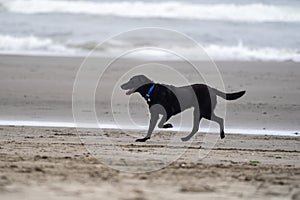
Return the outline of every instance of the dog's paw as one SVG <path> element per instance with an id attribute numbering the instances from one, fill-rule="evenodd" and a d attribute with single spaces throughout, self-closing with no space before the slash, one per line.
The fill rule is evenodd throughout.
<path id="1" fill-rule="evenodd" d="M 184 137 L 180 139 L 184 142 L 185 142 L 191 139 L 188 137 Z"/>
<path id="2" fill-rule="evenodd" d="M 164 124 L 163 127 L 164 128 L 173 128 L 173 125 L 169 123 L 168 124 Z"/>
<path id="3" fill-rule="evenodd" d="M 149 139 L 151 139 L 149 137 L 145 137 L 145 138 L 136 139 L 135 142 L 145 142 Z"/>
<path id="4" fill-rule="evenodd" d="M 225 134 L 223 133 L 221 133 L 220 136 L 221 139 L 224 139 L 225 138 Z"/>

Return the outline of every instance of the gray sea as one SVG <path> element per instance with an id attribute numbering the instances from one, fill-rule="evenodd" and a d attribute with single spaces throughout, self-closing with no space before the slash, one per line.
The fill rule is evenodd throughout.
<path id="1" fill-rule="evenodd" d="M 190 37 L 202 46 L 210 57 L 217 60 L 236 60 L 289 61 L 300 62 L 300 1 L 296 0 L 185 0 L 150 0 L 146 1 L 100 0 L 0 0 L 0 54 L 7 54 L 85 56 L 100 43 L 110 38 L 104 45 L 97 49 L 97 56 L 109 56 L 116 52 L 129 47 L 133 49 L 142 44 L 149 46 L 156 44 L 164 44 L 169 50 L 184 49 L 198 58 L 192 46 L 186 46 L 170 35 L 157 32 L 141 34 L 132 33 L 127 37 L 114 38 L 113 36 L 128 31 L 145 27 L 157 27 L 176 31 Z M 154 52 L 147 54 L 137 54 L 142 57 L 157 56 Z M 155 35 L 155 40 L 145 39 Z M 164 54 L 158 56 L 164 57 Z"/>

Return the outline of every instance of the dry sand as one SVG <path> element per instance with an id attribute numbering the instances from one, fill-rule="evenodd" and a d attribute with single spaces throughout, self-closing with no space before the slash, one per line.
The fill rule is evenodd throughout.
<path id="1" fill-rule="evenodd" d="M 204 146 L 207 135 L 200 131 L 190 145 L 183 143 L 170 132 L 157 130 L 151 140 L 144 144 L 133 143 L 135 139 L 145 134 L 145 130 L 136 131 L 87 129 L 77 132 L 75 128 L 24 127 L 4 126 L 0 127 L 0 199 L 148 199 L 300 199 L 300 138 L 294 133 L 299 133 L 300 109 L 299 99 L 300 95 L 299 79 L 300 75 L 299 63 L 289 62 L 279 63 L 271 62 L 218 62 L 225 85 L 226 91 L 247 90 L 247 95 L 238 101 L 228 104 L 225 130 L 236 128 L 246 131 L 261 130 L 287 131 L 289 136 L 278 136 L 227 134 L 226 139 L 216 143 L 210 151 Z M 12 56 L 0 56 L 0 89 L 1 93 L 0 110 L 0 121 L 36 121 L 73 122 L 72 109 L 72 90 L 76 73 L 83 59 L 79 58 Z M 122 71 L 117 70 L 108 75 L 107 90 L 96 93 L 96 106 L 98 114 L 104 123 L 109 123 L 110 88 Z M 133 117 L 147 123 L 147 116 L 144 111 L 143 101 L 132 104 L 138 110 L 133 113 Z M 145 61 L 136 60 L 124 60 L 120 69 L 141 64 Z M 95 59 L 90 62 L 95 68 L 102 67 L 107 59 Z M 144 162 L 137 162 L 137 157 L 146 154 L 157 157 L 156 161 L 145 156 Z M 163 63 L 179 68 L 184 67 L 184 63 L 172 61 Z M 200 154 L 209 151 L 209 155 L 202 159 L 198 159 Z M 131 171 L 141 172 L 145 169 L 150 169 L 145 173 L 127 173 Z M 176 133 L 179 138 L 186 133 Z M 125 100 L 119 106 L 124 109 Z M 211 71 L 203 69 L 208 75 Z M 217 133 L 209 135 L 218 137 Z M 200 64 L 206 66 L 205 61 Z M 95 152 L 88 151 L 94 148 Z M 151 167 L 151 163 L 157 163 Z"/>
<path id="2" fill-rule="evenodd" d="M 300 199 L 300 137 L 244 135 L 229 134 L 225 141 L 219 141 L 206 158 L 196 161 L 191 159 L 201 151 L 201 135 L 197 136 L 194 141 L 182 157 L 160 170 L 144 173 L 128 173 L 115 170 L 113 166 L 108 166 L 99 159 L 95 159 L 82 144 L 75 129 L 67 128 L 7 127 L 1 127 L 0 170 L 0 199 L 7 199 L 203 199 Z M 163 152 L 164 148 L 161 143 L 170 138 L 170 133 L 157 134 L 153 140 L 143 144 L 134 143 L 134 138 L 115 130 L 105 130 L 107 137 L 118 141 L 117 145 L 122 146 L 124 154 L 132 151 L 141 152 L 149 152 L 153 149 Z M 105 141 L 101 141 L 102 149 L 106 150 L 104 157 L 108 155 L 117 160 L 126 160 L 123 165 L 135 167 L 135 163 L 120 157 L 116 157 L 110 147 Z M 180 148 L 180 144 L 174 144 L 170 150 L 176 154 L 176 148 Z M 147 167 L 148 163 L 144 161 L 143 166 Z M 90 133 L 97 132 L 97 130 L 90 130 Z"/>

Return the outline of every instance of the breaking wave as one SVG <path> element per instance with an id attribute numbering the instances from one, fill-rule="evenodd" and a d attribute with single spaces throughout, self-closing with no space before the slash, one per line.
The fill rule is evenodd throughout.
<path id="1" fill-rule="evenodd" d="M 90 52 L 93 48 L 97 46 L 98 42 L 87 42 L 80 44 L 68 44 L 58 43 L 48 38 L 42 38 L 34 36 L 19 37 L 8 35 L 0 35 L 0 54 L 22 54 L 45 55 L 74 55 L 83 56 Z M 239 44 L 232 46 L 226 46 L 213 44 L 207 45 L 203 47 L 210 57 L 215 60 L 235 60 L 250 61 L 254 60 L 269 61 L 289 61 L 300 62 L 300 51 L 296 49 L 285 49 L 264 47 L 258 48 L 250 47 L 243 45 L 241 41 Z M 103 56 L 107 56 L 116 55 L 115 52 L 123 53 L 124 49 L 134 49 L 135 45 L 120 41 L 115 41 L 96 51 L 94 55 Z M 156 58 L 161 59 L 174 59 L 175 57 L 169 53 L 151 49 L 134 53 L 133 56 L 148 59 Z M 177 46 L 173 46 L 168 49 L 168 51 L 179 52 L 184 52 L 185 55 L 190 55 L 197 60 L 204 60 L 208 58 L 196 54 L 200 49 Z"/>
<path id="2" fill-rule="evenodd" d="M 1 53 L 14 54 L 74 54 L 76 51 L 73 49 L 68 48 L 65 46 L 61 44 L 53 42 L 51 39 L 47 38 L 40 38 L 33 36 L 19 37 L 8 35 L 0 35 L 0 51 Z"/>

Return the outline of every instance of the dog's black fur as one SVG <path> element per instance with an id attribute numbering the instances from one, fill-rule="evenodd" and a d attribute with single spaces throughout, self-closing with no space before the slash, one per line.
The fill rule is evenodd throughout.
<path id="1" fill-rule="evenodd" d="M 213 113 L 217 102 L 217 95 L 227 100 L 234 100 L 239 98 L 245 94 L 245 91 L 242 91 L 234 93 L 224 93 L 218 90 L 203 84 L 196 84 L 180 87 L 155 83 L 145 76 L 143 75 L 136 75 L 130 79 L 127 83 L 122 84 L 121 87 L 124 90 L 129 90 L 125 93 L 128 95 L 137 92 L 146 99 L 149 107 L 151 117 L 148 132 L 146 137 L 135 140 L 138 142 L 144 142 L 150 138 L 159 118 L 159 114 L 163 116 L 158 125 L 159 128 L 173 128 L 172 124 L 166 123 L 170 118 L 170 117 L 179 113 L 189 108 L 194 108 L 194 120 L 192 132 L 181 140 L 183 141 L 187 141 L 198 131 L 200 120 L 203 118 L 217 122 L 220 126 L 220 136 L 222 140 L 225 136 L 224 129 L 224 120 Z M 146 96 L 150 89 L 154 84 L 154 88 L 148 98 Z"/>

